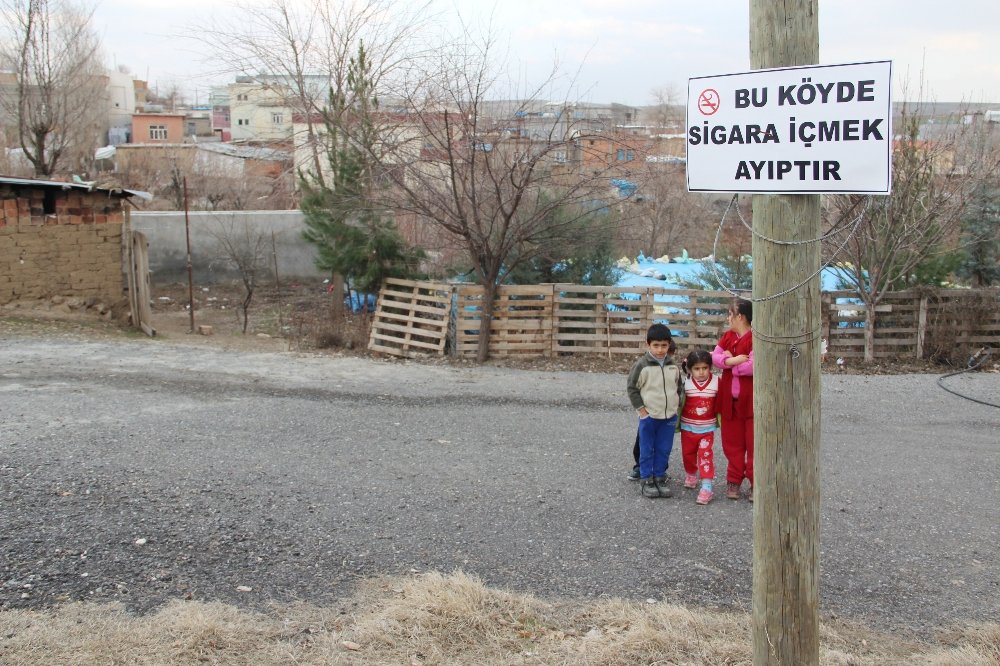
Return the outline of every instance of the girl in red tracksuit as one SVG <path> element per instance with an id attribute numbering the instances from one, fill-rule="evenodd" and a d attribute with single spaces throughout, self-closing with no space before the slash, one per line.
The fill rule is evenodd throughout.
<path id="1" fill-rule="evenodd" d="M 707 505 L 713 496 L 714 462 L 714 446 L 717 410 L 716 401 L 719 385 L 719 378 L 712 374 L 712 355 L 706 350 L 697 350 L 690 353 L 682 365 L 688 376 L 684 383 L 685 399 L 680 418 L 680 426 L 683 462 L 686 474 L 684 486 L 691 489 L 697 488 L 699 475 L 701 479 L 701 489 L 696 499 L 696 504 Z"/>
<path id="2" fill-rule="evenodd" d="M 727 314 L 730 328 L 722 337 L 712 353 L 714 365 L 723 369 L 718 392 L 717 403 L 721 419 L 722 448 L 728 462 L 727 477 L 727 497 L 734 500 L 739 499 L 741 486 L 745 478 L 750 484 L 748 499 L 753 502 L 753 460 L 754 438 L 753 399 L 753 359 L 751 326 L 752 316 L 752 302 L 742 299 L 734 299 Z"/>

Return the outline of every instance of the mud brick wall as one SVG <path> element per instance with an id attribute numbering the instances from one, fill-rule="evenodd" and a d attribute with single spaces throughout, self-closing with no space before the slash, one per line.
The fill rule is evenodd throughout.
<path id="1" fill-rule="evenodd" d="M 58 187 L 47 187 L 0 184 L 0 305 L 19 300 L 34 300 L 59 296 L 100 299 L 112 303 L 123 296 L 122 239 L 124 215 L 124 200 L 105 191 L 64 190 Z"/>

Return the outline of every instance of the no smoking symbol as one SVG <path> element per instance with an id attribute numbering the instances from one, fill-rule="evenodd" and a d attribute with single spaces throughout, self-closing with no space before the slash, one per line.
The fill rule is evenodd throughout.
<path id="1" fill-rule="evenodd" d="M 716 90 L 711 88 L 703 90 L 698 98 L 698 110 L 704 115 L 709 116 L 714 114 L 719 110 L 720 102 L 720 96 Z"/>

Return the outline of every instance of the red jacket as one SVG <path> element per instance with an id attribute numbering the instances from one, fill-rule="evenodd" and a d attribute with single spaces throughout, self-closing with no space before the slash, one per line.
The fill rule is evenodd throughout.
<path id="1" fill-rule="evenodd" d="M 714 364 L 724 369 L 719 384 L 719 390 L 717 398 L 717 407 L 723 419 L 746 419 L 753 418 L 753 389 L 752 362 L 746 362 L 751 365 L 749 373 L 743 372 L 736 374 L 739 382 L 739 394 L 735 402 L 733 398 L 732 384 L 734 376 L 733 368 L 725 366 L 718 354 L 728 350 L 734 357 L 745 354 L 750 355 L 752 351 L 752 334 L 749 330 L 741 336 L 730 330 L 723 334 L 713 355 Z"/>

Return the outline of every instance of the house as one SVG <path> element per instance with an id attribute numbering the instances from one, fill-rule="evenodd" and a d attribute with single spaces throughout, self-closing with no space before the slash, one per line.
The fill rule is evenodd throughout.
<path id="1" fill-rule="evenodd" d="M 378 111 L 373 114 L 372 120 L 378 126 L 381 143 L 377 150 L 384 155 L 386 163 L 401 165 L 429 160 L 429 156 L 439 149 L 425 133 L 423 124 L 417 115 L 390 111 Z M 321 113 L 308 114 L 297 113 L 293 115 L 294 159 L 294 169 L 305 173 L 320 171 L 325 179 L 330 179 L 328 149 L 327 129 Z M 443 117 L 442 114 L 432 114 L 436 117 Z M 425 113 L 424 120 L 428 117 Z"/>
<path id="2" fill-rule="evenodd" d="M 186 110 L 185 115 L 185 138 L 189 140 L 217 140 L 218 138 L 214 136 L 212 124 L 212 111 L 210 107 L 203 107 L 195 106 Z"/>
<path id="3" fill-rule="evenodd" d="M 228 86 L 230 110 L 231 136 L 233 141 L 290 141 L 292 132 L 292 109 L 288 103 L 289 90 L 277 84 L 264 85 L 247 77 L 240 77 L 237 82 Z"/>
<path id="4" fill-rule="evenodd" d="M 184 141 L 186 116 L 180 113 L 146 112 L 137 112 L 132 115 L 132 127 L 131 144 L 160 144 L 179 143 Z"/>
<path id="5" fill-rule="evenodd" d="M 117 145 L 114 155 L 114 171 L 124 183 L 142 182 L 146 188 L 164 199 L 174 198 L 163 203 L 179 208 L 178 175 L 184 174 L 193 197 L 214 196 L 221 201 L 239 193 L 254 192 L 257 203 L 265 197 L 286 198 L 292 189 L 291 153 L 277 148 L 215 142 L 189 143 Z M 204 201 L 197 205 L 206 205 Z"/>
<path id="6" fill-rule="evenodd" d="M 123 298 L 123 239 L 129 211 L 126 200 L 134 196 L 148 199 L 150 195 L 138 191 L 96 187 L 92 184 L 6 177 L 0 177 L 0 305 L 16 301 L 57 297 L 94 298 L 112 304 Z"/>
<path id="7" fill-rule="evenodd" d="M 127 142 L 131 134 L 132 126 L 132 116 L 137 111 L 135 87 L 136 82 L 130 74 L 111 70 L 108 74 L 109 127 L 108 132 L 108 145 L 115 145 Z"/>
<path id="8" fill-rule="evenodd" d="M 184 172 L 197 176 L 221 176 L 235 178 L 258 176 L 277 178 L 288 173 L 291 165 L 291 153 L 279 149 L 214 142 L 202 143 L 183 143 L 150 145 L 134 144 L 118 146 L 115 152 L 116 171 L 127 174 L 137 166 L 151 173 L 168 173 L 175 164 Z"/>
<path id="9" fill-rule="evenodd" d="M 682 134 L 659 134 L 656 127 L 628 125 L 615 126 L 611 131 L 581 136 L 578 141 L 580 155 L 581 169 L 582 173 L 594 173 L 609 169 L 623 173 L 634 173 L 645 168 L 647 164 L 679 164 L 685 161 L 686 137 Z"/>
<path id="10" fill-rule="evenodd" d="M 222 142 L 226 142 L 230 141 L 232 137 L 231 130 L 231 114 L 229 92 L 227 86 L 216 86 L 211 88 L 210 94 L 211 118 L 211 126 L 213 134 Z"/>

